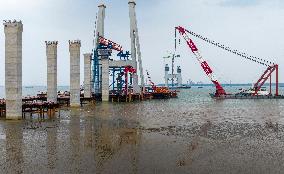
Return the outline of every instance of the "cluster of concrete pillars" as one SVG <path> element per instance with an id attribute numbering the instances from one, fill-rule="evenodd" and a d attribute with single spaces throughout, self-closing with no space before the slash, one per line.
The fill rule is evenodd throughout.
<path id="1" fill-rule="evenodd" d="M 18 119 L 22 117 L 22 39 L 23 25 L 21 21 L 4 21 L 5 43 L 5 82 L 6 104 L 6 119 Z M 75 40 L 73 41 L 69 41 L 70 63 L 70 106 L 80 106 L 80 54 L 81 40 Z M 58 41 L 46 41 L 47 73 L 47 100 L 51 102 L 57 102 L 57 51 Z M 130 31 L 131 43 L 131 51 L 132 59 L 136 69 L 139 62 L 141 86 L 144 87 L 144 80 L 138 32 L 135 10 L 135 6 L 136 4 L 134 0 L 129 0 Z M 91 87 L 92 83 L 91 78 L 91 54 L 84 54 L 84 64 L 85 72 L 84 81 L 85 97 L 91 97 L 92 88 Z M 101 60 L 102 68 L 102 101 L 109 101 L 109 64 L 108 60 L 103 59 Z M 96 34 L 98 36 L 104 36 L 104 31 L 105 5 L 100 5 L 99 7 L 98 22 Z M 140 90 L 138 84 L 138 77 L 136 74 L 133 78 L 134 82 L 134 92 L 139 94 Z"/>
<path id="2" fill-rule="evenodd" d="M 6 119 L 22 119 L 22 39 L 23 25 L 21 21 L 12 21 L 8 20 L 3 23 L 4 27 L 5 37 L 5 82 L 6 104 Z M 70 106 L 80 106 L 80 53 L 81 41 L 77 40 L 73 41 L 69 41 L 70 63 Z M 47 101 L 57 103 L 57 49 L 58 41 L 46 41 L 47 73 Z M 91 97 L 92 90 L 91 85 L 91 54 L 84 54 L 84 76 L 84 90 L 85 97 Z"/>

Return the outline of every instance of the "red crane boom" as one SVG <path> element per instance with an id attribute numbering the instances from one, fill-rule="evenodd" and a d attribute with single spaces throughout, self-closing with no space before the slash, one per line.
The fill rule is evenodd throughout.
<path id="1" fill-rule="evenodd" d="M 148 70 L 146 70 L 147 76 L 149 83 L 152 87 L 153 90 L 155 91 L 156 90 L 156 86 L 154 82 L 152 81 L 149 73 Z"/>
<path id="2" fill-rule="evenodd" d="M 113 50 L 119 51 L 123 51 L 123 50 L 122 46 L 112 41 L 101 36 L 99 38 L 99 43 L 104 45 L 107 46 L 111 45 Z"/>
<path id="3" fill-rule="evenodd" d="M 226 93 L 224 89 L 218 81 L 214 74 L 213 70 L 212 69 L 205 60 L 204 60 L 195 44 L 192 39 L 188 36 L 188 30 L 180 26 L 176 27 L 176 29 L 185 40 L 187 44 L 193 53 L 196 57 L 202 68 L 208 77 L 212 82 L 215 86 L 216 87 L 216 91 L 215 95 L 216 97 L 224 95 L 226 95 Z"/>

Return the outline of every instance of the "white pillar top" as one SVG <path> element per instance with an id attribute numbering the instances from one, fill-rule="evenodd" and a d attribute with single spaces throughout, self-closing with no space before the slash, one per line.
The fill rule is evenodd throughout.
<path id="1" fill-rule="evenodd" d="M 45 42 L 47 46 L 50 45 L 58 45 L 58 41 L 45 41 Z"/>
<path id="2" fill-rule="evenodd" d="M 20 21 L 12 20 L 14 21 L 10 20 L 3 20 L 3 24 L 5 28 L 5 33 L 6 31 L 6 29 L 10 29 L 10 28 L 14 30 L 12 31 L 18 32 L 18 31 L 22 32 L 23 30 L 23 25 L 21 19 Z M 16 30 L 15 28 L 16 26 Z"/>
<path id="3" fill-rule="evenodd" d="M 98 5 L 99 8 L 106 8 L 106 5 L 104 3 L 100 3 L 102 4 Z"/>
<path id="4" fill-rule="evenodd" d="M 133 3 L 135 6 L 136 4 L 135 0 L 129 0 L 128 4 L 129 4 Z"/>
<path id="5" fill-rule="evenodd" d="M 10 20 L 3 20 L 3 24 L 5 25 L 14 26 L 18 25 L 22 25 L 22 21 L 20 20 L 21 21 L 12 20 L 14 21 Z"/>
<path id="6" fill-rule="evenodd" d="M 69 46 L 73 45 L 73 44 L 81 46 L 81 40 L 69 40 Z"/>

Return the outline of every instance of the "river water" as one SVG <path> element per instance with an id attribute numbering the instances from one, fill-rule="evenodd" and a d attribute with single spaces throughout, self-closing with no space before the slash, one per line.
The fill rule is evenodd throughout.
<path id="1" fill-rule="evenodd" d="M 181 90 L 178 99 L 162 100 L 153 100 L 131 103 L 99 103 L 87 105 L 81 108 L 62 108 L 56 117 L 43 120 L 28 117 L 22 121 L 10 121 L 0 120 L 0 173 L 104 173 L 117 174 L 137 173 L 141 174 L 207 173 L 284 173 L 284 114 L 283 110 L 284 100 L 216 100 L 209 98 L 208 93 L 215 90 L 211 87 L 205 87 L 200 89 L 194 88 Z M 228 91 L 237 91 L 237 87 L 229 87 Z"/>

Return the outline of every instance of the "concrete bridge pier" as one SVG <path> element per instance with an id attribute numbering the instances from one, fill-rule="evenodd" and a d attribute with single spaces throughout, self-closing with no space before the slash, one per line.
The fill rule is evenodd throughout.
<path id="1" fill-rule="evenodd" d="M 92 96 L 91 93 L 91 72 L 92 74 L 91 69 L 91 62 L 92 54 L 88 53 L 84 54 L 84 97 L 89 98 Z"/>
<path id="2" fill-rule="evenodd" d="M 46 47 L 47 65 L 47 101 L 57 103 L 57 49 L 58 41 L 46 41 Z"/>
<path id="3" fill-rule="evenodd" d="M 109 101 L 109 58 L 107 57 L 102 57 L 101 61 L 102 71 L 101 70 L 102 76 L 102 101 L 105 102 Z"/>
<path id="4" fill-rule="evenodd" d="M 70 106 L 73 107 L 79 107 L 80 105 L 80 53 L 81 41 L 79 40 L 75 40 L 73 41 L 69 41 L 69 45 L 70 61 Z"/>
<path id="5" fill-rule="evenodd" d="M 21 21 L 12 21 L 4 21 L 3 26 L 4 24 L 5 42 L 5 83 L 6 105 L 6 119 L 11 119 L 16 120 L 22 118 L 22 39 L 23 25 Z"/>

